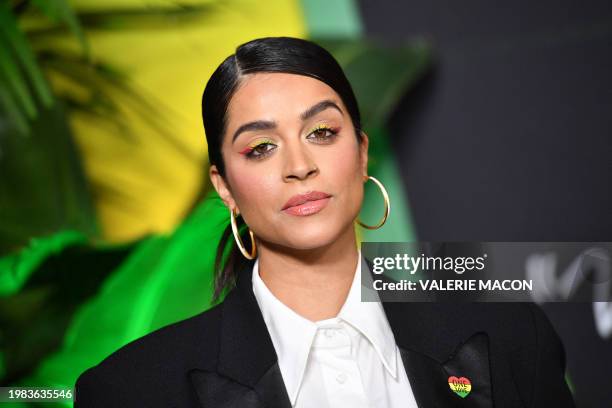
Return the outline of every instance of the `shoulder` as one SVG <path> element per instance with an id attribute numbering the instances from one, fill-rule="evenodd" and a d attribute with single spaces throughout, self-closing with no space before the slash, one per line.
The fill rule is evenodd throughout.
<path id="1" fill-rule="evenodd" d="M 509 357 L 520 372 L 535 374 L 535 367 L 540 363 L 545 352 L 550 360 L 555 360 L 554 368 L 561 370 L 565 364 L 565 355 L 561 341 L 542 309 L 538 305 L 526 302 L 516 303 L 507 302 L 491 303 L 482 302 L 464 303 L 408 303 L 387 305 L 388 316 L 399 344 L 405 344 L 438 358 L 450 355 L 461 343 L 477 333 L 486 333 L 489 341 L 489 350 L 494 359 Z"/>
<path id="2" fill-rule="evenodd" d="M 509 330 L 517 330 L 511 337 L 513 343 L 511 349 L 506 354 L 509 360 L 516 383 L 525 390 L 523 397 L 530 407 L 550 406 L 561 407 L 575 407 L 573 397 L 566 381 L 566 355 L 563 343 L 544 311 L 540 306 L 534 303 L 510 303 L 507 308 L 510 314 L 507 318 Z"/>
<path id="3" fill-rule="evenodd" d="M 463 321 L 467 320 L 472 329 L 476 330 L 480 328 L 492 334 L 505 349 L 512 350 L 519 348 L 532 348 L 537 349 L 543 346 L 559 348 L 558 352 L 562 352 L 561 341 L 546 314 L 539 305 L 529 302 L 506 302 L 490 303 L 480 302 L 459 306 L 463 315 Z M 471 315 L 467 319 L 465 315 Z M 561 357 L 565 358 L 564 353 Z"/>
<path id="4" fill-rule="evenodd" d="M 77 379 L 75 387 L 75 406 L 109 406 L 108 404 L 128 406 L 137 401 L 141 404 L 151 398 L 151 406 L 158 406 L 163 398 L 177 402 L 187 390 L 187 373 L 191 368 L 211 369 L 215 368 L 218 351 L 218 338 L 222 309 L 222 303 L 197 315 L 163 327 L 154 331 L 123 346 L 105 358 L 98 364 L 82 373 Z"/>
<path id="5" fill-rule="evenodd" d="M 488 333 L 493 347 L 492 351 L 508 353 L 520 350 L 529 354 L 532 362 L 537 359 L 537 354 L 542 347 L 554 348 L 559 354 L 560 362 L 565 363 L 565 357 L 560 339 L 542 308 L 538 304 L 527 302 L 500 302 L 496 303 L 476 302 L 463 305 L 444 305 L 447 315 L 445 319 L 447 324 L 464 333 L 460 327 L 465 327 L 468 332 L 484 331 Z"/>
<path id="6" fill-rule="evenodd" d="M 535 341 L 537 332 L 544 329 L 544 334 L 551 335 L 552 327 L 540 307 L 534 304 L 525 302 L 517 303 L 505 302 L 492 303 L 480 302 L 463 303 L 457 302 L 397 302 L 385 304 L 386 313 L 393 325 L 398 327 L 400 336 L 404 333 L 412 339 L 427 338 L 422 336 L 415 336 L 415 332 L 420 333 L 430 333 L 435 336 L 440 336 L 453 344 L 459 339 L 474 332 L 483 331 L 511 348 L 520 343 Z"/>

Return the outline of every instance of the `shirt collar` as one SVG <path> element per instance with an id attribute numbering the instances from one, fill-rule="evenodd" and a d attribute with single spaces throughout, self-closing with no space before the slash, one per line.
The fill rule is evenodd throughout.
<path id="1" fill-rule="evenodd" d="M 363 334 L 370 342 L 373 346 L 378 356 L 387 370 L 393 378 L 397 378 L 397 348 L 393 334 L 382 305 L 379 301 L 362 301 L 362 290 L 370 290 L 371 286 L 362 286 L 362 275 L 361 271 L 362 259 L 361 252 L 359 252 L 359 258 L 353 281 L 347 298 L 338 315 L 341 318 Z M 366 282 L 371 280 L 370 273 L 365 274 Z M 369 270 L 365 262 L 366 270 Z"/>
<path id="2" fill-rule="evenodd" d="M 252 274 L 253 291 L 260 308 L 278 358 L 279 367 L 292 405 L 295 404 L 298 390 L 303 378 L 311 345 L 317 331 L 317 327 L 315 323 L 301 316 L 285 305 L 272 294 L 259 275 L 259 257 L 254 264 Z"/>
<path id="3" fill-rule="evenodd" d="M 317 324 L 301 316 L 285 305 L 272 294 L 259 275 L 259 257 L 253 265 L 252 276 L 253 292 L 260 308 L 278 357 L 279 366 L 291 403 L 295 404 L 299 388 L 303 378 L 310 350 L 318 328 Z M 359 250 L 358 262 L 348 296 L 337 317 L 345 321 L 367 338 L 372 344 L 378 356 L 392 377 L 397 378 L 397 348 L 392 331 L 380 302 L 361 302 L 361 274 L 362 256 Z"/>

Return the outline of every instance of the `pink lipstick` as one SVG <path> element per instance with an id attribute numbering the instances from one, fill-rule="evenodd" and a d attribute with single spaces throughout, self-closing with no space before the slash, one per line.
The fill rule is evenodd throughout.
<path id="1" fill-rule="evenodd" d="M 303 216 L 314 214 L 322 210 L 329 202 L 331 195 L 329 194 L 317 191 L 313 191 L 303 194 L 299 194 L 292 197 L 286 202 L 282 209 L 285 212 L 292 215 Z"/>

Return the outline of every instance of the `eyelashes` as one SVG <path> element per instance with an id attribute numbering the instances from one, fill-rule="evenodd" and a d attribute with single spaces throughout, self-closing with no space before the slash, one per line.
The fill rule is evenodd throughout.
<path id="1" fill-rule="evenodd" d="M 244 150 L 240 151 L 247 159 L 254 160 L 262 159 L 272 153 L 277 147 L 272 139 L 265 138 L 257 140 L 256 142 L 247 146 Z M 309 132 L 306 138 L 316 144 L 328 144 L 332 143 L 339 131 L 339 128 L 327 126 L 328 125 L 318 125 Z"/>
<path id="2" fill-rule="evenodd" d="M 313 140 L 325 141 L 325 142 L 333 138 L 338 132 L 340 128 L 333 128 L 326 125 L 319 125 L 313 129 L 308 133 L 307 139 Z M 314 138 L 310 138 L 311 134 L 315 136 Z"/>
<path id="3" fill-rule="evenodd" d="M 274 146 L 274 141 L 266 138 L 262 140 L 258 140 L 254 143 L 250 144 L 243 150 L 239 153 L 244 155 L 248 158 L 253 158 L 258 157 L 261 155 L 265 155 L 269 149 L 262 149 L 263 147 Z"/>

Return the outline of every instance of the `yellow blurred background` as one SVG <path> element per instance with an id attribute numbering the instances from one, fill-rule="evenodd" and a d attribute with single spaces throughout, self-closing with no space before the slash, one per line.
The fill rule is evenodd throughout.
<path id="1" fill-rule="evenodd" d="M 104 61 L 127 74 L 132 86 L 159 109 L 159 117 L 150 119 L 163 122 L 166 130 L 163 134 L 146 118 L 136 112 L 131 99 L 118 91 L 113 97 L 126 119 L 127 130 L 134 138 L 122 137 L 115 126 L 104 120 L 93 119 L 85 113 L 75 112 L 70 119 L 83 160 L 86 174 L 93 188 L 95 206 L 104 237 L 110 241 L 129 241 L 149 233 L 168 233 L 184 216 L 203 187 L 207 154 L 200 110 L 202 92 L 208 78 L 223 59 L 234 52 L 236 46 L 253 38 L 280 35 L 305 37 L 306 31 L 300 3 L 294 0 L 270 0 L 264 3 L 241 0 L 213 2 L 191 1 L 180 4 L 209 4 L 205 9 L 186 19 L 173 18 L 171 13 L 158 22 L 130 21 L 109 28 L 91 29 L 84 25 L 94 61 Z M 143 0 L 102 1 L 79 0 L 72 2 L 79 13 L 122 9 L 126 11 L 151 7 L 175 7 L 171 2 Z M 64 46 L 79 47 L 74 38 L 67 33 L 65 38 L 57 38 Z M 54 88 L 61 92 L 64 84 L 50 76 Z"/>

